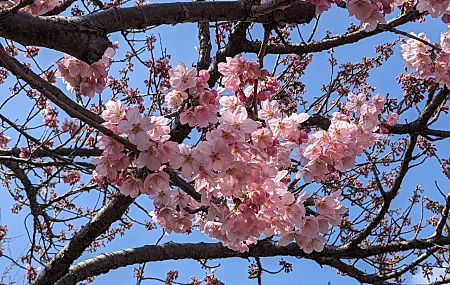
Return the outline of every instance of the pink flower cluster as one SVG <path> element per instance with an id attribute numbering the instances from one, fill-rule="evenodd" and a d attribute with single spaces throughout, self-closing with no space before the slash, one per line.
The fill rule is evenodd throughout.
<path id="1" fill-rule="evenodd" d="M 64 132 L 69 132 L 70 135 L 73 135 L 77 130 L 78 132 L 79 126 L 76 119 L 73 119 L 69 121 L 66 117 L 61 125 L 61 131 Z"/>
<path id="2" fill-rule="evenodd" d="M 392 13 L 395 7 L 401 7 L 408 1 L 402 0 L 349 0 L 346 4 L 350 17 L 354 16 L 361 21 L 361 25 L 365 31 L 371 31 L 375 29 L 378 23 L 386 24 L 385 15 Z M 443 22 L 450 23 L 450 0 L 418 0 L 416 8 L 420 13 L 427 12 L 434 18 L 442 16 Z M 339 4 L 342 0 L 306 0 L 316 6 L 316 14 L 320 14 L 330 9 L 333 3 Z"/>
<path id="3" fill-rule="evenodd" d="M 180 122 L 183 124 L 187 124 L 192 127 L 198 125 L 201 127 L 206 127 L 210 124 L 217 123 L 217 110 L 219 106 L 219 95 L 217 91 L 213 90 L 205 90 L 208 86 L 209 74 L 206 70 L 199 71 L 199 77 L 195 68 L 187 68 L 182 62 L 175 67 L 169 70 L 170 84 L 172 86 L 173 90 L 168 93 L 165 98 L 169 107 L 176 109 L 187 104 L 186 100 L 189 92 L 191 101 L 180 115 Z"/>
<path id="4" fill-rule="evenodd" d="M 153 201 L 155 209 L 151 213 L 153 220 L 170 232 L 184 233 L 192 230 L 192 220 L 201 231 L 232 249 L 244 252 L 262 236 L 279 236 L 281 245 L 294 241 L 307 253 L 322 250 L 326 240 L 322 235 L 328 231 L 329 225 L 338 226 L 347 210 L 340 202 L 340 190 L 329 196 L 318 196 L 310 197 L 304 191 L 295 196 L 290 192 L 287 185 L 290 179 L 288 170 L 291 166 L 291 155 L 294 151 L 300 155 L 303 168 L 300 172 L 305 181 L 322 181 L 329 172 L 351 167 L 364 148 L 373 145 L 376 138 L 372 133 L 379 124 L 379 117 L 384 107 L 385 99 L 380 95 L 374 96 L 370 103 L 365 96 L 350 94 L 346 109 L 356 115 L 353 119 L 340 113 L 335 113 L 329 131 L 320 131 L 309 136 L 301 126 L 310 116 L 304 113 L 289 115 L 282 111 L 278 102 L 270 99 L 279 84 L 274 78 L 268 78 L 255 62 L 236 57 L 219 66 L 224 76 L 222 83 L 235 95 L 220 97 L 217 91 L 208 89 L 207 84 L 208 76 L 205 71 L 198 72 L 181 64 L 170 70 L 170 83 L 173 88 L 165 97 L 169 107 L 180 110 L 180 120 L 192 126 L 208 127 L 200 142 L 194 146 L 169 141 L 169 120 L 161 116 L 142 116 L 138 108 L 127 108 L 119 101 L 109 101 L 102 115 L 107 122 L 103 124 L 120 136 L 128 138 L 142 152 L 136 157 L 126 156 L 122 145 L 106 137 L 101 138 L 100 143 L 104 150 L 103 155 L 91 161 L 97 165 L 95 176 L 98 181 L 106 178 L 108 182 L 118 185 L 122 194 L 136 197 L 140 194 L 147 194 Z M 201 196 L 201 201 L 197 202 L 181 190 L 171 188 L 168 175 L 164 169 L 168 167 L 178 170 L 183 178 L 192 183 L 193 187 Z M 243 90 L 250 86 L 254 89 L 257 80 L 260 91 L 257 114 L 248 114 L 248 98 Z M 192 214 L 199 207 L 208 210 Z M 250 97 L 254 92 L 247 92 Z"/>
<path id="5" fill-rule="evenodd" d="M 30 264 L 27 264 L 26 267 L 26 276 L 27 280 L 33 280 L 37 278 L 37 271 L 38 273 L 41 269 L 41 267 L 35 268 Z"/>
<path id="6" fill-rule="evenodd" d="M 58 78 L 62 78 L 63 82 L 67 84 L 67 89 L 71 92 L 75 91 L 80 94 L 91 98 L 96 94 L 94 93 L 101 94 L 106 85 L 106 78 L 108 74 L 107 70 L 110 66 L 111 60 L 114 56 L 119 44 L 115 43 L 112 47 L 107 48 L 102 58 L 98 61 L 90 65 L 72 56 L 65 54 L 62 60 L 54 63 L 58 68 L 57 72 L 54 74 Z"/>
<path id="7" fill-rule="evenodd" d="M 37 106 L 40 108 L 40 114 L 44 117 L 43 122 L 46 127 L 51 128 L 56 128 L 59 121 L 58 117 L 58 111 L 57 109 L 50 106 L 49 102 L 46 100 Z"/>
<path id="8" fill-rule="evenodd" d="M 326 178 L 328 173 L 336 170 L 340 171 L 344 171 L 349 168 L 353 167 L 357 156 L 360 156 L 365 148 L 373 146 L 377 138 L 373 132 L 379 125 L 379 115 L 382 113 L 386 99 L 379 94 L 373 97 L 371 103 L 367 99 L 367 94 L 362 93 L 356 94 L 349 93 L 348 97 L 348 101 L 345 106 L 346 110 L 354 113 L 358 118 L 350 119 L 348 116 L 338 112 L 334 113 L 329 127 L 327 131 L 322 130 L 310 135 L 308 140 L 300 147 L 296 153 L 301 159 L 301 163 L 303 167 L 297 174 L 297 178 L 302 177 L 305 182 L 309 182 L 313 181 L 320 182 Z M 395 116 L 389 116 L 388 125 L 395 125 L 399 115 Z"/>
<path id="9" fill-rule="evenodd" d="M 29 13 L 35 15 L 41 15 L 46 13 L 52 10 L 56 7 L 62 4 L 62 0 L 35 0 L 33 4 L 31 5 L 26 6 L 25 8 L 21 9 L 22 12 Z M 19 3 L 21 1 L 19 0 L 14 0 L 13 2 L 9 1 L 0 1 L 0 8 L 8 8 L 13 6 Z"/>
<path id="10" fill-rule="evenodd" d="M 123 151 L 122 145 L 106 137 L 101 137 L 100 144 L 104 149 L 103 156 L 91 160 L 96 166 L 95 176 L 99 181 L 102 177 L 106 177 L 109 183 L 118 185 L 122 194 L 136 197 L 141 194 L 147 194 L 153 201 L 155 209 L 152 213 L 155 221 L 166 228 L 168 232 L 174 231 L 178 233 L 184 233 L 191 230 L 193 216 L 185 211 L 185 207 L 197 207 L 196 202 L 189 196 L 178 189 L 172 190 L 169 186 L 169 175 L 163 170 L 169 161 L 178 157 L 179 148 L 177 143 L 168 141 L 170 129 L 168 119 L 161 116 L 142 116 L 138 108 L 132 108 L 126 109 L 121 101 L 108 101 L 106 107 L 101 116 L 108 121 L 105 125 L 116 133 L 129 139 L 141 152 L 137 158 L 129 158 Z M 125 170 L 130 166 L 137 168 L 146 168 L 153 172 L 143 177 L 139 177 L 135 174 L 130 174 Z"/>
<path id="11" fill-rule="evenodd" d="M 11 139 L 10 137 L 5 135 L 3 131 L 0 130 L 0 150 L 5 148 Z"/>
<path id="12" fill-rule="evenodd" d="M 445 32 L 441 34 L 440 43 L 440 49 L 438 52 L 437 56 L 432 55 L 432 49 L 424 43 L 411 38 L 401 45 L 401 54 L 406 63 L 407 68 L 414 69 L 419 76 L 426 77 L 434 76 L 436 82 L 450 86 L 450 27 Z M 423 32 L 418 35 L 411 33 L 413 35 L 429 43 L 430 41 Z"/>
<path id="13" fill-rule="evenodd" d="M 395 6 L 401 6 L 404 1 L 400 0 L 349 0 L 346 4 L 350 17 L 354 16 L 361 21 L 361 25 L 365 31 L 371 31 L 376 28 L 378 23 L 386 23 L 384 15 L 392 13 Z M 330 9 L 333 3 L 339 4 L 342 0 L 306 0 L 316 6 L 316 14 L 320 14 Z"/>
<path id="14" fill-rule="evenodd" d="M 73 185 L 79 182 L 80 180 L 80 172 L 76 170 L 66 170 L 64 174 L 63 174 L 61 178 L 64 183 L 68 183 L 71 185 Z"/>
<path id="15" fill-rule="evenodd" d="M 450 0 L 418 0 L 418 2 L 416 8 L 419 12 L 424 13 L 422 12 L 427 12 L 434 18 L 438 18 L 436 17 L 442 16 L 442 20 L 446 23 L 450 23 Z"/>
<path id="16" fill-rule="evenodd" d="M 371 31 L 376 28 L 378 23 L 386 23 L 384 16 L 384 14 L 391 14 L 394 8 L 395 0 L 351 0 L 347 2 L 347 8 L 349 12 L 349 16 L 354 16 L 361 21 L 361 25 L 365 31 Z"/>

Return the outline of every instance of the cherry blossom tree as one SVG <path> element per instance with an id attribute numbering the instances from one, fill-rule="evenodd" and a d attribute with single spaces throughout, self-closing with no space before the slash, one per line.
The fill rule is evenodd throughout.
<path id="1" fill-rule="evenodd" d="M 403 284 L 409 275 L 422 274 L 429 280 L 436 268 L 448 268 L 450 193 L 442 187 L 450 177 L 450 158 L 446 158 L 445 146 L 450 130 L 445 130 L 450 81 L 450 10 L 450 0 L 331 0 L 204 1 L 151 4 L 143 1 L 55 0 L 0 1 L 0 83 L 4 91 L 0 108 L 0 174 L 4 194 L 14 201 L 9 211 L 25 217 L 25 225 L 9 224 L 0 225 L 1 258 L 11 263 L 2 275 L 0 284 L 61 285 L 95 283 L 97 276 L 132 265 L 137 285 L 151 280 L 165 284 L 227 284 L 216 276 L 216 270 L 228 270 L 224 267 L 207 271 L 204 276 L 183 276 L 176 270 L 150 277 L 145 264 L 158 261 L 192 259 L 208 270 L 210 260 L 238 257 L 249 261 L 248 277 L 263 285 L 264 275 L 290 273 L 298 265 L 282 258 L 295 257 L 311 261 L 364 284 Z M 175 62 L 155 30 L 157 26 L 196 23 L 198 31 L 198 56 L 192 63 Z M 353 62 L 340 62 L 333 52 L 382 33 L 397 33 L 396 40 L 374 46 L 374 54 Z M 395 55 L 404 59 L 404 72 L 396 76 L 400 92 L 382 94 L 368 76 L 378 68 L 382 69 Z M 343 10 L 358 21 L 340 35 L 329 32 L 321 39 L 317 34 L 320 18 L 330 10 Z M 416 168 L 426 169 L 432 163 L 442 179 L 431 190 L 406 185 L 407 173 Z M 321 89 L 309 89 L 304 78 L 318 53 L 327 55 L 330 72 L 316 75 L 323 84 Z M 160 240 L 143 246 L 128 244 L 118 251 L 108 250 L 111 243 L 138 232 L 143 239 L 153 231 L 163 232 Z M 6 247 L 17 246 L 8 231 L 15 227 L 26 227 L 29 241 L 21 255 L 11 256 Z M 414 24 L 418 29 L 433 18 L 441 18 L 434 27 L 442 33 L 439 39 L 402 30 L 403 24 Z M 211 242 L 159 243 L 164 239 L 198 232 Z M 279 269 L 268 269 L 263 262 L 265 257 L 280 257 Z M 429 284 L 450 284 L 448 269 L 436 279 Z"/>

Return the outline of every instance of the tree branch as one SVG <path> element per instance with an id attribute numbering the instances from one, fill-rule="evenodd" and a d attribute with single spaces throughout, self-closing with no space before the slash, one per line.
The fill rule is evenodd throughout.
<path id="1" fill-rule="evenodd" d="M 88 157 L 101 156 L 103 149 L 98 149 L 76 148 L 78 149 L 70 148 L 59 148 L 57 149 L 50 149 L 51 153 L 59 156 L 80 157 Z M 9 156 L 20 157 L 21 148 L 7 148 L 0 151 L 0 156 Z M 51 157 L 48 150 L 41 149 L 33 150 L 33 157 Z"/>
<path id="2" fill-rule="evenodd" d="M 84 251 L 94 240 L 108 229 L 112 223 L 118 220 L 128 208 L 134 200 L 133 198 L 119 194 L 113 197 L 111 201 L 96 214 L 94 218 L 83 227 L 56 255 L 52 260 L 33 282 L 32 285 L 46 285 L 53 284 L 68 272 L 69 267 L 75 259 L 81 256 Z"/>
<path id="3" fill-rule="evenodd" d="M 345 45 L 357 42 L 361 40 L 381 33 L 387 31 L 387 29 L 399 26 L 419 18 L 422 15 L 417 10 L 413 9 L 389 21 L 385 24 L 379 24 L 375 30 L 368 32 L 361 30 L 319 41 L 305 44 L 293 44 L 273 43 L 268 45 L 266 49 L 266 54 L 304 54 L 318 52 Z M 241 51 L 242 52 L 258 53 L 261 43 L 247 40 L 242 44 Z"/>
<path id="4" fill-rule="evenodd" d="M 413 157 L 413 152 L 415 148 L 417 140 L 417 135 L 410 135 L 410 141 L 406 150 L 405 155 L 401 164 L 398 172 L 390 189 L 384 196 L 383 204 L 377 213 L 372 219 L 356 237 L 354 237 L 348 245 L 349 247 L 353 247 L 360 243 L 370 235 L 371 233 L 380 223 L 389 209 L 391 203 L 396 196 L 402 184 L 404 178 L 406 174 L 409 169 L 409 164 Z"/>
<path id="5" fill-rule="evenodd" d="M 162 245 L 147 245 L 142 247 L 126 249 L 101 255 L 96 257 L 79 263 L 71 267 L 68 273 L 54 285 L 72 285 L 91 276 L 95 276 L 107 273 L 112 270 L 130 265 L 155 261 L 189 259 L 217 259 L 237 257 L 247 258 L 252 257 L 295 256 L 315 260 L 319 260 L 323 261 L 324 258 L 331 258 L 350 259 L 368 257 L 380 254 L 392 252 L 401 252 L 416 249 L 425 249 L 434 247 L 436 245 L 450 245 L 450 237 L 437 237 L 427 239 L 416 239 L 408 241 L 394 242 L 376 246 L 369 246 L 365 248 L 353 248 L 349 249 L 345 247 L 326 246 L 322 252 L 314 252 L 310 254 L 306 254 L 300 249 L 296 243 L 292 243 L 284 247 L 273 241 L 260 241 L 258 244 L 250 246 L 248 252 L 242 253 L 234 251 L 224 246 L 220 243 L 174 243 L 170 242 Z"/>
<path id="6" fill-rule="evenodd" d="M 69 54 L 90 64 L 99 60 L 110 43 L 107 37 L 110 33 L 127 30 L 167 24 L 175 25 L 180 23 L 197 22 L 230 21 L 266 22 L 307 23 L 314 17 L 315 7 L 309 3 L 298 0 L 285 10 L 278 10 L 259 17 L 252 15 L 251 7 L 245 8 L 239 1 L 202 2 L 153 4 L 127 8 L 112 8 L 89 15 L 78 17 L 48 16 L 35 16 L 20 12 L 0 16 L 0 36 L 27 45 L 42 46 Z"/>

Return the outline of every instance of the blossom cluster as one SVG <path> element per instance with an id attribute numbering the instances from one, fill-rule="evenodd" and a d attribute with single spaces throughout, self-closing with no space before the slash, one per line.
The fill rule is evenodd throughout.
<path id="1" fill-rule="evenodd" d="M 350 16 L 355 16 L 361 23 L 362 28 L 366 31 L 371 31 L 375 29 L 378 23 L 382 24 L 386 23 L 385 16 L 387 14 L 391 14 L 396 6 L 400 8 L 410 5 L 409 1 L 401 0 L 350 0 L 345 3 Z M 446 23 L 450 23 L 450 0 L 418 0 L 416 4 L 416 8 L 420 13 L 428 12 L 434 19 L 442 15 L 442 21 Z M 306 0 L 316 6 L 316 14 L 320 14 L 330 9 L 333 3 L 338 4 L 343 1 L 339 0 Z"/>
<path id="2" fill-rule="evenodd" d="M 5 135 L 4 132 L 5 131 L 0 130 L 0 150 L 5 148 L 11 139 L 10 137 Z"/>
<path id="3" fill-rule="evenodd" d="M 3 243 L 7 233 L 8 227 L 7 229 L 7 225 L 0 225 L 0 256 L 1 258 L 3 255 L 3 247 L 1 245 Z"/>
<path id="4" fill-rule="evenodd" d="M 425 12 L 429 13 L 431 17 L 436 18 L 440 16 L 442 16 L 442 21 L 446 23 L 450 23 L 450 1 L 448 0 L 419 0 L 417 3 L 416 9 L 421 13 Z"/>
<path id="5" fill-rule="evenodd" d="M 188 97 L 188 91 L 191 96 L 191 106 L 186 108 L 180 115 L 180 122 L 183 124 L 187 124 L 192 127 L 196 125 L 200 127 L 206 127 L 210 124 L 217 123 L 217 118 L 216 114 L 219 106 L 219 93 L 215 90 L 207 90 L 209 77 L 209 73 L 205 70 L 200 71 L 199 76 L 196 76 L 197 72 L 195 68 L 188 68 L 182 63 L 169 70 L 170 81 L 170 86 L 174 89 L 166 95 L 166 100 L 169 107 L 176 109 L 183 105 Z"/>
<path id="6" fill-rule="evenodd" d="M 369 103 L 367 95 L 351 95 L 345 108 L 356 116 L 352 118 L 340 113 L 334 114 L 329 130 L 308 135 L 307 130 L 301 126 L 310 118 L 306 113 L 285 114 L 277 101 L 269 99 L 276 93 L 279 83 L 268 75 L 256 62 L 236 56 L 219 65 L 219 70 L 224 76 L 222 83 L 232 94 L 220 95 L 218 91 L 209 89 L 207 83 L 209 76 L 206 71 L 198 71 L 180 64 L 169 71 L 171 88 L 165 97 L 168 106 L 179 111 L 181 123 L 202 127 L 205 132 L 199 143 L 194 146 L 170 141 L 169 120 L 163 116 L 143 116 L 138 107 L 126 108 L 121 101 L 112 100 L 108 102 L 102 116 L 106 121 L 104 125 L 137 146 L 139 155 L 125 154 L 123 145 L 105 136 L 100 138 L 100 146 L 104 148 L 102 156 L 91 161 L 96 165 L 95 177 L 100 183 L 104 178 L 110 183 L 118 185 L 122 194 L 136 197 L 141 194 L 147 194 L 154 202 L 153 220 L 170 232 L 183 233 L 191 231 L 193 224 L 210 237 L 218 239 L 228 247 L 242 252 L 248 250 L 248 245 L 256 243 L 260 236 L 279 236 L 281 245 L 294 241 L 306 252 L 321 251 L 326 241 L 322 235 L 328 231 L 330 225 L 338 226 L 347 210 L 340 202 L 340 191 L 333 192 L 331 196 L 309 195 L 303 191 L 296 195 L 289 191 L 291 153 L 300 155 L 303 167 L 298 173 L 307 181 L 321 181 L 333 170 L 344 170 L 352 165 L 364 148 L 373 145 L 375 138 L 372 132 L 380 124 L 379 120 L 385 101 L 381 95 L 375 95 Z M 201 197 L 200 201 L 195 200 L 181 189 L 170 187 L 170 169 L 178 170 L 182 177 L 192 183 L 192 187 Z M 392 124 L 396 118 L 390 118 L 387 123 Z"/>
<path id="7" fill-rule="evenodd" d="M 415 69 L 417 74 L 422 77 L 429 77 L 434 76 L 435 82 L 449 86 L 450 86 L 450 27 L 445 32 L 441 34 L 439 48 L 436 56 L 435 51 L 429 46 L 424 43 L 425 42 L 431 43 L 424 33 L 420 33 L 417 35 L 411 32 L 411 35 L 421 39 L 423 42 L 410 38 L 404 43 L 401 46 L 401 54 L 406 63 L 406 68 Z"/>
<path id="8" fill-rule="evenodd" d="M 401 0 L 349 0 L 346 4 L 349 14 L 349 16 L 355 16 L 361 23 L 362 28 L 366 31 L 371 31 L 376 28 L 378 23 L 386 23 L 384 15 L 392 13 L 395 6 L 401 6 L 404 2 Z M 333 3 L 338 4 L 343 1 L 339 0 L 306 0 L 316 6 L 316 14 L 320 14 L 330 9 Z"/>
<path id="9" fill-rule="evenodd" d="M 80 94 L 92 98 L 96 93 L 100 95 L 106 85 L 106 78 L 108 74 L 108 69 L 118 47 L 118 43 L 114 43 L 112 47 L 107 48 L 104 54 L 100 60 L 90 65 L 74 57 L 67 54 L 63 55 L 63 59 L 54 63 L 59 68 L 55 74 L 56 78 L 62 78 L 64 83 L 67 84 L 67 90 L 71 92 L 75 91 Z"/>
<path id="10" fill-rule="evenodd" d="M 301 157 L 301 163 L 304 167 L 297 173 L 297 178 L 302 177 L 305 182 L 309 182 L 314 181 L 319 182 L 324 180 L 330 171 L 343 171 L 354 166 L 356 158 L 361 155 L 364 149 L 373 146 L 377 138 L 374 132 L 378 127 L 383 128 L 383 126 L 379 126 L 379 115 L 382 113 L 386 99 L 379 94 L 373 97 L 371 101 L 368 101 L 367 94 L 362 93 L 356 94 L 350 93 L 348 96 L 348 101 L 345 106 L 346 110 L 354 113 L 357 118 L 349 119 L 347 115 L 339 112 L 334 113 L 328 130 L 322 130 L 310 135 L 308 141 L 301 146 L 295 154 Z M 385 123 L 392 126 L 396 124 L 398 118 L 398 114 L 389 114 Z"/>
<path id="11" fill-rule="evenodd" d="M 21 9 L 21 11 L 27 13 L 35 15 L 41 15 L 53 10 L 53 9 L 58 6 L 62 4 L 61 0 L 35 0 L 32 4 L 25 7 Z M 15 0 L 13 1 L 0 1 L 0 8 L 7 8 L 11 7 L 20 3 L 20 0 Z"/>

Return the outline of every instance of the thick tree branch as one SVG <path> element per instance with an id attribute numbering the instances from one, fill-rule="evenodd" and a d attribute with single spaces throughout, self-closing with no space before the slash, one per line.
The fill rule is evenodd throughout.
<path id="1" fill-rule="evenodd" d="M 209 23 L 205 22 L 200 22 L 202 23 L 198 23 L 198 28 L 199 50 L 199 54 L 197 64 L 197 66 L 196 66 L 198 70 L 206 70 L 209 68 L 211 61 L 211 50 L 212 48 L 210 36 Z"/>
<path id="2" fill-rule="evenodd" d="M 72 285 L 91 276 L 95 276 L 106 273 L 112 270 L 134 264 L 155 261 L 189 259 L 217 259 L 237 257 L 262 257 L 285 256 L 294 256 L 323 261 L 324 258 L 345 259 L 363 258 L 385 253 L 396 252 L 402 252 L 414 249 L 425 249 L 432 248 L 436 245 L 445 246 L 450 244 L 450 237 L 437 237 L 426 239 L 417 239 L 361 248 L 354 248 L 350 249 L 343 247 L 326 246 L 322 252 L 314 252 L 310 254 L 305 254 L 295 242 L 284 247 L 273 241 L 264 241 L 260 242 L 256 245 L 250 246 L 249 252 L 242 253 L 231 250 L 220 243 L 185 243 L 181 244 L 172 242 L 161 245 L 149 245 L 137 248 L 130 248 L 102 255 L 79 263 L 71 267 L 69 271 L 56 285 Z"/>
<path id="3" fill-rule="evenodd" d="M 152 4 L 129 8 L 115 8 L 93 14 L 85 17 L 99 24 L 108 33 L 129 29 L 144 28 L 150 26 L 156 26 L 164 24 L 168 24 L 173 25 L 182 23 L 230 21 L 233 22 L 240 21 L 266 23 L 268 22 L 283 23 L 308 23 L 314 17 L 315 11 L 315 6 L 306 2 L 295 0 L 290 7 L 284 10 L 267 11 L 267 14 L 261 15 L 262 12 L 252 6 L 247 7 L 240 1 L 202 2 L 204 1 L 192 2 L 184 2 L 161 4 Z"/>
<path id="4" fill-rule="evenodd" d="M 27 45 L 42 46 L 69 54 L 88 63 L 92 63 L 99 60 L 110 43 L 106 34 L 131 29 L 142 28 L 167 24 L 174 24 L 192 22 L 232 21 L 265 22 L 308 23 L 314 16 L 315 7 L 309 3 L 297 0 L 288 9 L 275 11 L 262 16 L 253 16 L 251 7 L 247 8 L 237 1 L 177 3 L 155 4 L 126 8 L 112 8 L 86 16 L 76 17 L 48 16 L 35 16 L 20 12 L 0 16 L 0 36 Z"/>
<path id="5" fill-rule="evenodd" d="M 81 17 L 50 17 L 34 16 L 20 11 L 19 13 L 0 16 L 0 36 L 20 43 L 26 46 L 30 45 L 41 46 L 67 53 L 86 62 L 91 63 L 99 60 L 110 43 L 105 32 L 97 26 L 95 22 Z"/>

